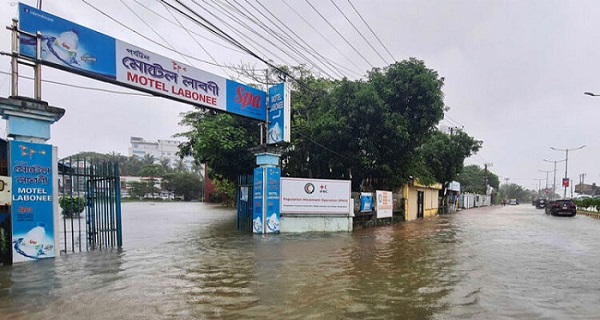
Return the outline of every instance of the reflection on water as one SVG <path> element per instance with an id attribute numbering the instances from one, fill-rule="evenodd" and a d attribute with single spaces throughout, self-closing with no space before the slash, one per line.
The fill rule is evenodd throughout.
<path id="1" fill-rule="evenodd" d="M 539 242 L 554 243 L 550 233 L 539 227 L 552 227 L 565 221 L 553 221 L 535 211 L 519 212 L 507 207 L 481 210 L 384 227 L 356 231 L 352 233 L 255 236 L 235 231 L 235 212 L 199 203 L 124 203 L 123 208 L 124 247 L 122 251 L 103 251 L 66 255 L 53 259 L 0 268 L 0 318 L 15 319 L 244 319 L 252 318 L 317 319 L 369 319 L 396 318 L 417 319 L 440 318 L 534 318 L 561 315 L 571 318 L 591 315 L 599 310 L 596 296 L 579 302 L 585 306 L 574 313 L 569 303 L 554 311 L 558 296 L 553 292 L 542 295 L 531 294 L 544 285 L 561 289 L 560 276 L 552 277 L 554 284 L 546 284 L 532 276 L 531 269 L 546 268 L 546 276 L 561 265 L 546 266 L 548 260 L 542 256 L 556 252 L 557 247 L 540 251 Z M 590 233 L 582 233 L 591 244 L 578 250 L 589 257 L 578 262 L 584 265 L 598 261 L 596 238 Z M 597 280 L 577 288 L 562 288 L 565 292 L 583 297 L 597 284 Z M 587 224 L 578 217 L 570 221 L 575 232 Z M 584 268 L 579 275 L 572 275 L 573 284 L 579 284 L 588 271 Z M 533 281 L 535 287 L 526 289 L 528 281 Z M 524 248 L 515 250 L 515 243 Z"/>

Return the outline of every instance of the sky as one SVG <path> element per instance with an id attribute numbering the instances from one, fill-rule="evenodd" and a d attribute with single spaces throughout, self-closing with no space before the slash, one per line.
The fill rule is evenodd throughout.
<path id="1" fill-rule="evenodd" d="M 351 79 L 359 79 L 374 67 L 380 68 L 415 56 L 445 79 L 444 100 L 449 109 L 440 125 L 459 127 L 483 143 L 482 150 L 465 161 L 482 167 L 487 163 L 490 170 L 500 177 L 501 183 L 516 183 L 530 190 L 545 186 L 547 173 L 549 187 L 553 184 L 554 163 L 545 161 L 565 160 L 566 152 L 551 150 L 585 147 L 568 153 L 568 176 L 578 184 L 583 173 L 587 184 L 600 182 L 600 97 L 587 96 L 584 92 L 600 92 L 600 1 L 508 0 L 454 0 L 450 1 L 416 0 L 407 1 L 397 0 L 258 0 L 199 1 L 184 0 L 185 4 L 258 53 L 260 57 L 278 64 L 296 64 L 319 65 L 320 60 L 328 60 L 339 65 L 336 72 L 320 65 L 330 77 L 339 78 L 340 73 Z M 192 106 L 50 68 L 42 68 L 42 100 L 66 110 L 64 117 L 52 125 L 50 143 L 58 147 L 59 158 L 83 151 L 128 154 L 130 136 L 141 137 L 147 140 L 169 139 L 187 129 L 179 125 L 181 113 L 193 110 Z M 236 48 L 155 0 L 102 1 L 98 0 L 42 1 L 44 11 L 198 69 L 241 82 L 249 82 L 231 69 L 214 65 L 238 66 L 243 64 L 259 70 L 267 68 L 264 63 Z M 296 35 L 307 45 L 319 54 L 323 58 L 288 56 L 290 50 L 265 31 L 252 33 L 246 29 L 231 30 L 224 22 L 237 27 L 232 17 L 243 19 L 243 13 L 259 16 L 260 3 L 268 8 L 289 30 L 278 24 L 290 38 Z M 10 96 L 10 59 L 3 55 L 0 59 L 0 97 Z M 7 27 L 17 15 L 17 3 L 9 0 L 0 3 L 0 19 Z M 20 95 L 33 97 L 33 81 L 21 78 L 19 88 Z M 10 32 L 5 29 L 0 32 L 0 52 L 10 52 Z M 555 164 L 558 187 L 565 172 L 565 161 Z M 32 76 L 30 68 L 22 65 L 19 70 L 22 76 Z M 0 136 L 6 138 L 6 123 L 0 122 Z M 38 1 L 21 1 L 35 7 Z M 166 0 L 175 6 L 175 0 Z"/>

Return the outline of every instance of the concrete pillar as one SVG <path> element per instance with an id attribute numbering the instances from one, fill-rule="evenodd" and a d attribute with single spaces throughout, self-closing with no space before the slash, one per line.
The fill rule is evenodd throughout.
<path id="1" fill-rule="evenodd" d="M 50 126 L 64 115 L 65 109 L 50 106 L 47 102 L 24 97 L 11 97 L 9 98 L 0 98 L 0 114 L 7 122 L 8 137 L 13 138 L 9 142 L 9 148 L 10 152 L 8 166 L 12 185 L 11 206 L 13 262 L 30 261 L 45 258 L 51 258 L 56 255 L 58 244 L 58 197 L 57 158 L 56 150 L 50 145 L 44 143 L 50 139 Z"/>
<path id="2" fill-rule="evenodd" d="M 260 152 L 255 154 L 257 167 L 254 171 L 254 183 L 253 187 L 254 191 L 253 199 L 254 203 L 253 216 L 253 233 L 259 234 L 276 233 L 280 233 L 280 180 L 281 174 L 280 163 L 280 154 L 273 152 Z"/>

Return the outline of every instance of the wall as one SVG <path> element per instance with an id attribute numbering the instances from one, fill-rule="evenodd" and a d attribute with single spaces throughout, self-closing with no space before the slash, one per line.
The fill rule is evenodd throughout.
<path id="1" fill-rule="evenodd" d="M 283 233 L 317 232 L 352 232 L 352 217 L 348 216 L 303 216 L 295 215 L 291 216 L 282 214 L 280 222 L 280 232 Z"/>
<path id="2" fill-rule="evenodd" d="M 491 205 L 491 195 L 472 194 L 468 193 L 469 194 L 464 194 L 460 195 L 459 200 L 459 207 L 463 209 L 468 209 L 476 207 L 487 206 Z"/>

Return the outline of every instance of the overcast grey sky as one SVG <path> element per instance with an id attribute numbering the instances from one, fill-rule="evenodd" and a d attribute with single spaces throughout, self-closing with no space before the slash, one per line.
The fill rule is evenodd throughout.
<path id="1" fill-rule="evenodd" d="M 553 170 L 553 165 L 542 160 L 563 160 L 566 152 L 552 151 L 550 147 L 562 149 L 587 145 L 584 149 L 569 153 L 568 172 L 573 182 L 578 183 L 580 174 L 586 173 L 586 183 L 600 182 L 600 140 L 598 128 L 600 121 L 600 99 L 584 95 L 583 91 L 600 92 L 600 1 L 459 1 L 333 0 L 371 43 L 383 59 L 375 53 L 330 1 L 308 0 L 367 60 L 362 59 L 304 0 L 260 1 L 323 56 L 347 67 L 346 75 L 355 79 L 373 66 L 383 67 L 392 60 L 349 4 L 354 6 L 397 61 L 417 57 L 445 78 L 445 102 L 449 108 L 442 125 L 464 127 L 465 132 L 484 142 L 479 154 L 466 160 L 470 164 L 492 163 L 491 172 L 529 189 L 537 189 L 539 180 L 547 176 L 538 170 Z M 181 112 L 192 110 L 192 106 L 155 97 L 141 96 L 134 91 L 46 67 L 42 71 L 44 80 L 129 93 L 120 94 L 82 89 L 48 83 L 43 84 L 43 99 L 66 110 L 65 116 L 52 127 L 51 144 L 58 146 L 60 157 L 83 151 L 128 153 L 129 137 L 138 136 L 149 140 L 166 139 L 186 129 L 178 126 Z M 43 10 L 121 40 L 206 71 L 228 78 L 235 75 L 233 71 L 186 58 L 140 36 L 95 10 L 93 6 L 151 39 L 203 60 L 212 60 L 204 49 L 220 64 L 235 65 L 245 63 L 262 70 L 266 66 L 251 56 L 241 53 L 200 27 L 178 18 L 194 34 L 195 42 L 185 30 L 156 15 L 152 10 L 173 21 L 173 16 L 155 0 L 98 1 L 61 0 L 43 2 Z M 0 60 L 0 96 L 10 96 L 9 59 L 3 56 Z M 6 26 L 17 13 L 16 2 L 4 1 L 0 6 L 0 18 Z M 279 64 L 300 63 L 273 48 L 260 55 Z M 1 51 L 10 51 L 10 32 L 0 31 Z M 31 80 L 21 79 L 20 94 L 31 96 L 33 91 Z M 242 5 L 257 16 L 249 4 L 259 7 L 256 1 L 229 0 L 231 4 Z M 221 27 L 221 22 L 189 1 L 183 1 Z M 209 1 L 214 7 L 202 5 L 226 21 L 232 21 L 218 11 L 213 1 Z M 289 8 L 294 9 L 328 40 L 325 40 Z M 557 163 L 557 180 L 564 176 L 564 163 Z M 223 27 L 235 38 L 244 43 L 250 43 L 239 34 Z M 21 67 L 22 75 L 32 75 L 28 68 Z M 6 136 L 6 124 L 2 120 L 1 135 Z M 36 7 L 36 0 L 22 2 Z"/>

